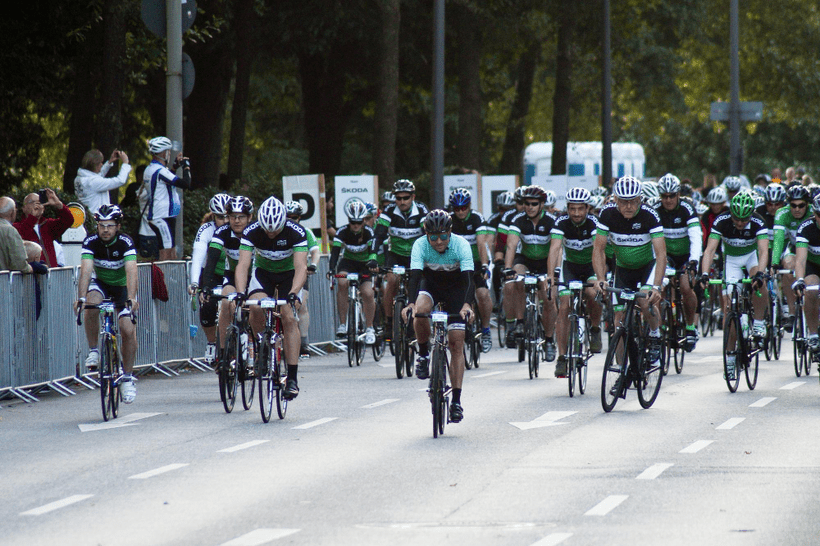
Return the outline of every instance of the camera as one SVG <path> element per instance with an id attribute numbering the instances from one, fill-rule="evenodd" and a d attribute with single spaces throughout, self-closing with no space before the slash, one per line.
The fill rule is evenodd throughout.
<path id="1" fill-rule="evenodd" d="M 45 204 L 48 202 L 48 198 L 46 189 L 42 189 L 38 191 L 39 201 L 41 204 Z"/>

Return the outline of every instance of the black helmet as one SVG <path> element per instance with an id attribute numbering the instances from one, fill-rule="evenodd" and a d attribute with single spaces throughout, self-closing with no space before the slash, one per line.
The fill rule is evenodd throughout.
<path id="1" fill-rule="evenodd" d="M 810 194 L 809 190 L 805 187 L 801 185 L 795 185 L 788 189 L 787 196 L 789 201 L 799 200 L 803 200 L 808 202 L 810 199 Z"/>
<path id="2" fill-rule="evenodd" d="M 449 213 L 440 209 L 435 209 L 428 213 L 423 222 L 423 226 L 426 233 L 442 233 L 450 231 L 452 224 L 452 219 Z"/>
<path id="3" fill-rule="evenodd" d="M 252 201 L 248 198 L 244 196 L 236 196 L 231 199 L 229 206 L 230 212 L 241 214 L 246 214 L 251 215 L 254 211 L 254 207 Z"/>
<path id="4" fill-rule="evenodd" d="M 113 221 L 121 222 L 123 215 L 121 209 L 116 205 L 105 204 L 107 205 L 102 205 L 94 215 L 95 220 L 98 222 L 106 220 L 115 220 Z"/>
<path id="5" fill-rule="evenodd" d="M 415 192 L 415 186 L 413 182 L 409 180 L 405 179 L 401 179 L 396 181 L 393 185 L 393 194 L 404 192 L 414 194 Z"/>

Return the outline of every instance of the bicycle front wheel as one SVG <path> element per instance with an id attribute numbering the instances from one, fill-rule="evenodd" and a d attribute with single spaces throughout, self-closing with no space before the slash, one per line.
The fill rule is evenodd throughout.
<path id="1" fill-rule="evenodd" d="M 446 384 L 446 379 L 444 369 L 446 365 L 444 360 L 446 357 L 444 349 L 436 343 L 433 349 L 430 361 L 431 368 L 430 397 L 432 407 L 433 421 L 433 437 L 437 438 L 439 434 L 443 434 L 444 430 L 446 414 L 446 404 L 444 395 Z"/>
<path id="2" fill-rule="evenodd" d="M 603 372 L 601 391 L 601 398 L 602 406 L 605 412 L 611 412 L 625 387 L 624 384 L 625 375 L 628 363 L 628 340 L 625 329 L 617 328 L 614 333 L 610 342 L 605 360 Z"/>
<path id="3" fill-rule="evenodd" d="M 100 386 L 101 404 L 102 414 L 105 422 L 114 417 L 111 411 L 112 399 L 115 395 L 116 389 L 114 385 L 113 372 L 113 364 L 111 346 L 111 334 L 105 333 L 100 336 L 100 342 L 98 345 L 99 356 L 98 375 Z"/>
<path id="4" fill-rule="evenodd" d="M 677 341 L 674 364 L 676 373 L 681 375 L 683 367 L 686 352 L 683 349 L 683 345 L 686 341 L 687 334 L 685 324 L 686 326 L 682 305 L 676 305 L 676 324 L 675 333 Z"/>
<path id="5" fill-rule="evenodd" d="M 353 367 L 355 363 L 358 366 L 357 347 L 357 330 L 358 326 L 356 318 L 356 302 L 354 300 L 348 302 L 347 333 L 347 354 L 349 367 Z"/>
<path id="6" fill-rule="evenodd" d="M 579 334 L 579 322 L 577 316 L 572 316 L 570 319 L 568 345 L 568 353 L 566 356 L 567 373 L 569 396 L 574 398 L 575 384 L 578 372 L 578 368 L 577 364 L 580 359 Z"/>
<path id="7" fill-rule="evenodd" d="M 638 354 L 639 361 L 638 376 L 636 383 L 637 392 L 640 405 L 645 409 L 651 407 L 656 399 L 665 373 L 662 371 L 664 367 L 662 360 L 655 362 L 650 362 L 647 351 L 642 349 Z M 644 324 L 640 346 L 648 340 L 648 324 Z"/>
<path id="8" fill-rule="evenodd" d="M 274 378 L 274 371 L 271 367 L 271 337 L 270 333 L 265 333 L 261 342 L 259 354 L 257 358 L 259 364 L 257 368 L 257 373 L 259 385 L 259 402 L 261 416 L 264 423 L 268 423 L 271 417 L 274 399 L 276 398 L 276 386 Z"/>
<path id="9" fill-rule="evenodd" d="M 243 406 L 244 410 L 250 410 L 253 405 L 256 381 L 252 371 L 252 363 L 248 360 L 250 357 L 250 347 L 252 342 L 249 338 L 248 342 L 248 353 L 244 352 L 240 344 L 237 351 L 237 362 L 241 361 L 241 365 L 237 366 L 238 379 L 241 385 L 241 390 Z M 258 348 L 254 342 L 255 351 L 254 355 L 258 352 Z"/>
<path id="10" fill-rule="evenodd" d="M 772 346 L 773 344 L 773 354 L 774 360 L 779 360 L 780 354 L 781 354 L 783 333 L 782 326 L 782 303 L 775 295 L 775 302 L 773 308 L 773 321 L 771 327 L 773 331 Z"/>
<path id="11" fill-rule="evenodd" d="M 590 350 L 590 337 L 588 323 L 580 333 L 582 342 L 580 346 L 579 356 L 576 360 L 577 376 L 577 383 L 579 394 L 585 394 L 587 382 L 588 360 L 591 355 Z"/>
<path id="12" fill-rule="evenodd" d="M 235 405 L 237 389 L 236 372 L 237 366 L 240 362 L 237 358 L 238 354 L 237 351 L 242 349 L 239 345 L 236 330 L 231 329 L 228 334 L 226 342 L 225 355 L 225 360 L 220 367 L 219 378 L 220 396 L 226 413 L 231 413 Z"/>
<path id="13" fill-rule="evenodd" d="M 284 390 L 286 386 L 287 374 L 287 365 L 284 358 L 284 353 L 282 347 L 284 340 L 280 337 L 271 349 L 270 355 L 270 365 L 272 372 L 272 382 L 274 386 L 277 412 L 279 419 L 284 419 L 286 415 L 288 403 L 288 399 L 284 396 Z M 281 323 L 277 327 L 277 332 L 281 334 Z"/>
<path id="14" fill-rule="evenodd" d="M 758 375 L 759 351 L 755 351 L 754 355 L 751 356 L 747 354 L 744 368 L 746 381 L 749 390 L 754 390 Z"/>
<path id="15" fill-rule="evenodd" d="M 723 336 L 724 340 L 723 347 L 724 377 L 728 388 L 731 393 L 736 392 L 739 382 L 740 375 L 739 370 L 743 356 L 742 351 L 743 344 L 741 338 L 740 318 L 730 311 L 724 324 Z M 735 366 L 730 366 L 728 358 L 733 355 L 735 359 Z M 730 338 L 735 338 L 731 342 Z"/>
<path id="16" fill-rule="evenodd" d="M 391 345 L 394 351 L 396 371 L 396 377 L 401 380 L 404 376 L 404 370 L 405 364 L 404 360 L 406 356 L 406 346 L 405 327 L 401 317 L 401 311 L 404 307 L 402 298 L 397 298 L 394 305 L 393 326 L 392 340 Z"/>
<path id="17" fill-rule="evenodd" d="M 795 319 L 793 329 L 793 345 L 794 367 L 796 376 L 800 377 L 805 366 L 806 352 L 805 328 L 802 310 L 798 307 L 795 314 Z"/>

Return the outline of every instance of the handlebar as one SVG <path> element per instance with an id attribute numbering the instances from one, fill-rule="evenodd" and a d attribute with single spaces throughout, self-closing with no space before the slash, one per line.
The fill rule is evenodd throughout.
<path id="1" fill-rule="evenodd" d="M 98 304 L 91 304 L 84 302 L 78 308 L 76 322 L 78 326 L 82 326 L 82 321 L 83 311 L 86 309 L 101 309 L 104 307 L 112 306 L 116 310 L 115 302 L 109 299 L 105 299 Z M 129 312 L 130 317 L 132 324 L 136 324 L 136 318 L 131 311 L 131 301 L 127 300 L 125 307 Z"/>

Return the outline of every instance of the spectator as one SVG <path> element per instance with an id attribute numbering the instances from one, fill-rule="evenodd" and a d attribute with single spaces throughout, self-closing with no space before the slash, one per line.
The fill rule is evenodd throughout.
<path id="1" fill-rule="evenodd" d="M 75 182 L 75 192 L 80 201 L 85 205 L 91 215 L 95 214 L 101 205 L 110 204 L 109 191 L 123 186 L 127 181 L 131 168 L 128 157 L 125 153 L 118 150 L 113 151 L 109 160 L 105 161 L 102 153 L 98 149 L 93 149 L 84 154 Z M 105 177 L 117 159 L 121 161 L 120 171 L 116 177 Z"/>
<path id="2" fill-rule="evenodd" d="M 177 188 L 188 189 L 191 183 L 190 164 L 189 159 L 178 152 L 172 168 L 173 172 L 182 167 L 183 175 L 182 180 L 166 167 L 170 163 L 172 144 L 167 137 L 155 137 L 149 141 L 149 149 L 152 155 L 152 162 L 145 170 L 143 177 L 143 185 L 139 195 L 141 208 L 143 212 L 140 230 L 142 236 L 145 232 L 145 224 L 156 233 L 159 240 L 159 260 L 177 260 L 175 244 L 175 221 L 181 210 L 180 199 Z"/>
<path id="3" fill-rule="evenodd" d="M 20 271 L 24 273 L 29 273 L 33 270 L 27 262 L 27 257 L 22 238 L 19 233 L 13 226 L 11 222 L 15 219 L 17 211 L 15 201 L 7 196 L 0 198 L 0 270 L 5 270 Z"/>
<path id="4" fill-rule="evenodd" d="M 773 181 L 776 179 L 778 180 L 778 184 L 780 180 L 781 182 L 782 176 L 782 172 L 780 168 L 774 167 L 771 171 L 771 178 Z"/>
<path id="5" fill-rule="evenodd" d="M 46 204 L 50 205 L 55 209 L 57 218 L 43 218 L 44 206 L 38 193 L 28 194 L 24 199 L 22 220 L 13 224 L 20 234 L 23 240 L 37 242 L 42 248 L 42 255 L 39 261 L 45 261 L 48 267 L 58 267 L 58 262 L 54 244 L 73 223 L 75 219 L 68 208 L 64 206 L 52 189 L 41 190 L 47 198 Z"/>
<path id="6" fill-rule="evenodd" d="M 802 185 L 807 186 L 813 184 L 813 180 L 811 176 L 807 174 L 802 175 Z"/>
<path id="7" fill-rule="evenodd" d="M 784 185 L 789 186 L 794 182 L 796 174 L 795 171 L 794 167 L 788 167 L 785 172 L 786 178 L 786 179 L 783 183 Z"/>

